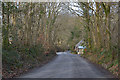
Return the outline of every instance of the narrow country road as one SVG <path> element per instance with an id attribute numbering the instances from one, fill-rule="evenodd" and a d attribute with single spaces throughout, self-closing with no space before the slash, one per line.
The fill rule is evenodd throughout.
<path id="1" fill-rule="evenodd" d="M 97 67 L 94 65 L 90 63 L 89 62 L 78 55 L 74 54 L 72 54 L 69 52 L 59 52 L 57 57 L 53 60 L 47 64 L 40 68 L 39 68 L 32 70 L 28 73 L 20 76 L 20 78 L 112 78 L 112 75 L 105 70 Z"/>

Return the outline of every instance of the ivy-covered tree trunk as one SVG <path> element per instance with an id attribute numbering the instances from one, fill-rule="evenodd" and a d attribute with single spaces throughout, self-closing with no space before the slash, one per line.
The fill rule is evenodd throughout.
<path id="1" fill-rule="evenodd" d="M 9 9 L 10 5 L 11 4 L 7 3 L 7 7 L 6 5 L 5 7 L 3 2 L 2 4 L 3 10 L 2 8 L 3 14 L 2 12 L 3 18 L 3 48 L 7 50 L 9 46 L 9 36 L 8 38 L 9 30 L 9 16 L 10 12 Z M 7 11 L 7 24 L 5 25 L 4 12 L 6 7 Z"/>

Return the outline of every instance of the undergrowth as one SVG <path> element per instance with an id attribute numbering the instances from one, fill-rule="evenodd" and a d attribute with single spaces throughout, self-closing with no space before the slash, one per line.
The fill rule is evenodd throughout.
<path id="1" fill-rule="evenodd" d="M 114 59 L 112 55 L 112 50 L 110 50 L 108 51 L 102 48 L 100 49 L 93 49 L 92 51 L 88 49 L 87 48 L 87 52 L 84 51 L 84 55 L 83 53 L 81 56 L 86 58 L 95 63 L 99 64 L 104 67 L 104 68 L 109 70 L 111 72 L 117 76 L 118 76 L 118 57 L 117 53 L 114 57 Z"/>
<path id="2" fill-rule="evenodd" d="M 55 56 L 55 50 L 49 50 L 48 53 L 49 53 L 46 57 L 45 50 L 42 46 L 38 45 L 40 46 L 25 47 L 18 48 L 16 47 L 10 46 L 9 49 L 5 50 L 3 48 L 2 55 L 2 62 L 3 72 L 2 70 L 3 77 L 8 78 L 16 76 L 28 70 L 29 69 L 34 68 L 32 67 L 38 66 L 44 62 L 48 60 L 52 57 Z"/>

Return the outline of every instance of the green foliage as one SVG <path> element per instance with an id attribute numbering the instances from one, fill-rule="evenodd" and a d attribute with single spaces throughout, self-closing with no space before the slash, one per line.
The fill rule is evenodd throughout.
<path id="1" fill-rule="evenodd" d="M 42 55 L 43 51 L 44 53 L 44 48 L 41 46 L 33 46 L 33 47 L 29 49 L 29 54 L 34 57 L 36 57 Z"/>
<path id="2" fill-rule="evenodd" d="M 3 48 L 2 59 L 3 57 L 2 61 L 3 59 L 3 65 L 7 65 L 9 67 L 6 67 L 10 70 L 12 67 L 19 68 L 23 67 L 23 64 L 26 64 L 23 62 L 26 62 L 30 64 L 36 64 L 36 61 L 39 61 L 39 57 L 40 59 L 41 57 L 40 61 L 42 58 L 43 60 L 45 56 L 46 55 L 42 53 L 44 53 L 44 48 L 42 46 L 38 45 L 39 46 L 34 46 L 30 48 L 26 48 L 24 47 L 17 49 L 19 48 L 12 48 L 12 47 L 8 49 L 10 50 L 4 50 Z"/>
<path id="3" fill-rule="evenodd" d="M 80 32 L 79 27 L 75 26 L 73 30 L 71 32 L 71 40 L 75 38 L 79 38 L 81 33 L 81 30 Z"/>
<path id="4" fill-rule="evenodd" d="M 72 55 L 73 54 L 77 54 L 77 52 L 73 50 L 71 50 Z"/>
<path id="5" fill-rule="evenodd" d="M 13 50 L 8 52 L 9 51 L 3 50 L 2 55 L 3 60 L 2 58 L 3 62 L 3 65 L 6 64 L 10 67 L 13 66 L 15 66 L 19 64 L 20 56 L 17 51 Z"/>
<path id="6" fill-rule="evenodd" d="M 105 50 L 104 50 L 99 54 L 103 55 L 105 52 Z"/>

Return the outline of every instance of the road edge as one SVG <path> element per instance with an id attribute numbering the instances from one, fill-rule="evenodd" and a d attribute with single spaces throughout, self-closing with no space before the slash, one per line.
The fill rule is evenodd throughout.
<path id="1" fill-rule="evenodd" d="M 103 67 L 103 66 L 92 61 L 87 58 L 86 58 L 82 56 L 79 56 L 88 62 L 95 66 L 101 70 L 104 70 L 105 71 L 109 74 L 114 78 L 118 78 L 119 77 L 115 75 L 107 69 Z"/>

